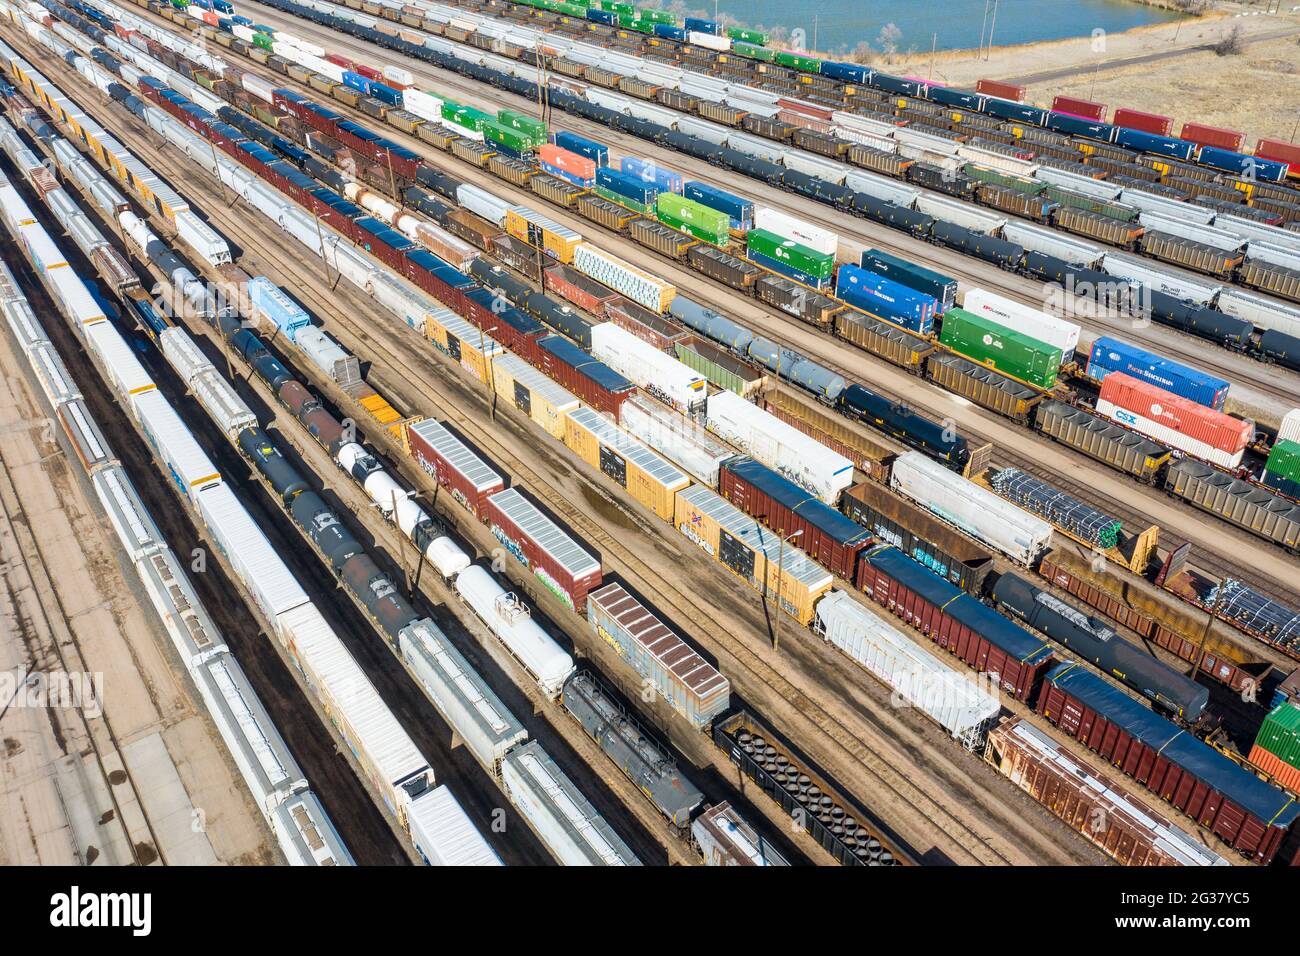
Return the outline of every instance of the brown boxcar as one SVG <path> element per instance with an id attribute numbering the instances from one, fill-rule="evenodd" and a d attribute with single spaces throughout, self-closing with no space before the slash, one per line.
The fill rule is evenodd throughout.
<path id="1" fill-rule="evenodd" d="M 598 317 L 603 317 L 608 304 L 619 300 L 620 296 L 605 286 L 590 279 L 567 265 L 555 265 L 545 270 L 545 288 Z"/>

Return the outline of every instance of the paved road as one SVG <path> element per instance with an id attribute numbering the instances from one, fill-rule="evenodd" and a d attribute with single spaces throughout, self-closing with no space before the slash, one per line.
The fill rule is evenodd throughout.
<path id="1" fill-rule="evenodd" d="M 1031 85 L 1055 81 L 1098 72 L 1102 72 L 1179 57 L 1193 53 L 1211 50 L 1218 40 L 1210 42 L 1105 61 L 1097 65 L 1080 64 L 1067 68 L 1012 77 L 1003 78 L 1003 82 L 1019 85 Z M 1292 27 L 1251 35 L 1242 35 L 1242 45 L 1247 46 L 1258 42 L 1285 38 L 1300 34 L 1300 27 Z"/>

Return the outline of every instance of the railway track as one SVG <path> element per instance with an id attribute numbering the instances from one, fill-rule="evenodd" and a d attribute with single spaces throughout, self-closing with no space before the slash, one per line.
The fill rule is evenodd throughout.
<path id="1" fill-rule="evenodd" d="M 744 176 L 744 195 L 855 242 L 853 262 L 862 248 L 879 248 L 938 271 L 956 276 L 963 286 L 989 289 L 1039 309 L 1050 297 L 1060 299 L 1059 288 L 1009 271 L 869 223 L 845 212 L 829 212 L 824 205 Z M 1083 325 L 1087 343 L 1099 335 L 1112 334 L 1193 365 L 1208 365 L 1239 382 L 1244 381 L 1274 400 L 1295 408 L 1300 390 L 1300 374 L 1228 350 L 1164 326 L 1138 323 L 1129 315 L 1093 315 L 1095 304 L 1075 297 L 1071 318 Z M 469 102 L 536 112 L 538 102 L 431 66 L 426 62 L 391 51 L 254 2 L 241 4 L 255 11 L 257 22 L 279 27 L 338 52 L 403 65 L 419 79 L 428 79 L 434 87 L 454 90 Z M 570 113 L 556 112 L 564 127 L 619 148 L 627 155 L 650 156 L 687 176 L 715 182 L 729 173 L 705 162 Z M 159 25 L 175 29 L 176 25 L 132 5 L 132 13 L 155 19 Z M 348 107 L 302 84 L 316 98 L 330 99 L 331 107 L 343 111 Z M 1175 274 L 1196 275 L 1163 262 L 1159 267 Z M 406 134 L 381 123 L 390 137 L 399 138 Z M 293 85 L 292 78 L 271 70 L 267 73 Z M 231 51 L 216 54 L 244 61 Z M 407 135 L 427 150 L 428 144 Z M 373 124 L 377 120 L 358 114 Z"/>
<path id="2" fill-rule="evenodd" d="M 1007 428 L 1005 420 L 914 376 L 908 375 L 850 344 L 792 319 L 787 314 L 684 268 L 678 262 L 558 207 L 548 207 L 548 215 L 586 235 L 599 228 L 610 239 L 601 246 L 631 259 L 653 255 L 661 265 L 657 272 L 701 302 L 801 351 L 822 364 L 942 420 L 955 420 L 962 433 L 978 442 L 994 441 L 996 465 L 1016 467 L 1059 487 L 1063 476 L 1089 471 L 1098 478 L 1071 482 L 1082 500 L 1125 521 L 1129 528 L 1160 524 L 1166 542 L 1199 544 L 1197 553 L 1211 556 L 1203 569 L 1221 576 L 1232 575 L 1289 606 L 1300 607 L 1300 585 L 1281 548 L 1264 544 L 1249 533 L 1215 520 L 1209 523 L 1204 512 L 1123 477 L 1083 455 L 1040 437 L 1025 427 Z M 464 162 L 445 162 L 420 139 L 385 125 L 385 134 L 419 152 L 426 160 L 457 177 L 528 205 L 539 197 Z M 343 36 L 252 3 L 271 18 L 303 26 L 317 40 L 347 52 L 373 54 L 362 42 L 341 43 Z M 1261 562 L 1259 568 L 1236 567 L 1216 556 L 1225 532 L 1241 545 L 1244 554 L 1259 551 L 1281 559 Z M 979 273 L 999 278 L 999 289 L 1035 306 L 1043 303 L 1007 283 L 1044 286 L 962 257 L 963 263 L 982 267 Z M 530 101 L 448 74 L 454 82 L 443 82 L 440 73 L 436 82 L 478 98 L 488 91 L 502 102 L 529 105 Z M 624 144 L 632 153 L 642 141 L 566 114 L 566 123 L 609 142 Z M 251 60 L 241 60 L 241 68 L 319 99 L 319 91 Z M 803 208 L 790 205 L 791 195 L 765 186 L 777 199 L 769 204 L 843 233 L 842 223 L 804 215 Z M 717 176 L 717 170 L 700 161 L 664 150 L 675 169 L 698 168 L 701 177 Z M 332 99 L 331 107 L 373 127 L 375 119 Z M 1159 503 L 1144 510 L 1128 503 L 1135 492 Z M 923 263 L 952 273 L 951 264 L 922 257 Z M 907 245 L 875 243 L 881 247 L 912 256 Z M 1256 368 L 1285 372 L 1242 356 L 1236 357 Z M 396 57 L 418 74 L 422 61 Z M 1060 457 L 1059 467 L 1044 467 L 1043 461 Z M 1166 330 L 1172 338 L 1195 342 L 1193 338 Z M 1051 446 L 1049 450 L 1016 451 L 1027 446 Z M 923 250 L 936 251 L 932 245 L 908 239 Z M 1278 394 L 1287 394 L 1285 385 L 1269 386 Z M 165 28 L 171 23 L 143 12 Z M 862 372 L 863 365 L 876 373 L 875 378 Z M 1162 342 L 1149 345 L 1169 352 Z M 1296 391 L 1292 390 L 1287 403 L 1294 403 Z M 862 220 L 841 217 L 859 226 Z M 1233 354 L 1216 348 L 1223 358 Z M 435 75 L 426 65 L 424 76 Z M 861 232 L 868 246 L 873 241 Z"/>

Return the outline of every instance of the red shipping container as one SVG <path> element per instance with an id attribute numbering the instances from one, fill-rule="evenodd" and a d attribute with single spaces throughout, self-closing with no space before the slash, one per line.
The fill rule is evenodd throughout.
<path id="1" fill-rule="evenodd" d="M 979 79 L 976 85 L 976 92 L 992 96 L 1023 103 L 1027 93 L 1026 87 L 989 79 Z"/>
<path id="2" fill-rule="evenodd" d="M 383 77 L 381 71 L 357 62 L 354 66 L 353 71 L 373 81 L 383 82 Z"/>
<path id="3" fill-rule="evenodd" d="M 1113 121 L 1115 125 L 1162 136 L 1169 136 L 1173 127 L 1173 120 L 1169 117 L 1126 108 L 1117 108 L 1114 114 Z"/>
<path id="4" fill-rule="evenodd" d="M 1180 763 L 1174 760 L 1182 755 L 1168 749 L 1177 737 L 1188 733 L 1165 721 L 1170 731 L 1167 737 L 1153 726 L 1146 741 L 1140 740 L 1125 728 L 1091 707 L 1058 681 L 1069 678 L 1079 665 L 1071 665 L 1045 679 L 1037 709 L 1054 725 L 1074 738 L 1242 852 L 1250 854 L 1261 866 L 1271 862 L 1288 833 L 1294 800 L 1286 812 L 1286 826 L 1258 818 L 1227 797 L 1211 780 L 1202 779 L 1194 767 L 1215 772 L 1213 763 L 1190 753 Z M 1264 786 L 1257 778 L 1243 771 L 1250 780 Z"/>
<path id="5" fill-rule="evenodd" d="M 607 305 L 621 298 L 618 294 L 565 265 L 557 265 L 545 270 L 544 277 L 545 288 L 559 295 L 598 317 L 604 317 Z"/>
<path id="6" fill-rule="evenodd" d="M 540 160 L 584 180 L 593 180 L 596 174 L 596 164 L 594 160 L 552 144 L 548 143 L 542 145 L 538 151 Z"/>
<path id="7" fill-rule="evenodd" d="M 1106 105 L 1072 97 L 1058 95 L 1053 98 L 1052 110 L 1095 121 L 1104 122 L 1107 109 Z"/>
<path id="8" fill-rule="evenodd" d="M 736 458 L 722 464 L 719 473 L 719 493 L 738 508 L 783 535 L 799 534 L 797 546 L 811 558 L 835 574 L 848 580 L 853 580 L 860 553 L 872 540 L 868 531 L 827 506 L 810 494 L 792 508 L 749 480 L 735 469 Z M 849 540 L 841 540 L 820 525 L 808 520 L 810 515 L 819 515 L 847 528 L 856 527 L 856 535 L 843 535 Z M 752 459 L 740 459 L 741 468 L 747 460 L 753 468 Z"/>
<path id="9" fill-rule="evenodd" d="M 1254 428 L 1252 423 L 1209 408 L 1121 372 L 1110 372 L 1103 381 L 1099 399 L 1115 405 L 1231 455 L 1241 452 L 1253 440 Z"/>
<path id="10" fill-rule="evenodd" d="M 505 488 L 504 479 L 479 457 L 476 452 L 438 422 L 426 419 L 411 426 L 408 430 L 411 454 L 415 461 L 462 505 L 481 521 L 487 521 L 487 498 Z"/>
<path id="11" fill-rule="evenodd" d="M 781 111 L 787 111 L 797 113 L 829 123 L 833 117 L 833 110 L 817 107 L 796 101 L 782 98 L 776 102 Z"/>
<path id="12" fill-rule="evenodd" d="M 1210 146 L 1236 152 L 1240 152 L 1244 144 L 1245 133 L 1194 123 L 1184 123 L 1179 138 L 1205 146 Z"/>
<path id="13" fill-rule="evenodd" d="M 598 560 L 515 489 L 508 489 L 489 498 L 486 505 L 486 514 L 497 538 L 540 579 L 585 618 L 587 593 L 601 586 L 602 570 Z"/>
<path id="14" fill-rule="evenodd" d="M 1300 146 L 1292 143 L 1287 143 L 1277 140 L 1261 138 L 1257 143 L 1254 154 L 1258 157 L 1288 164 L 1292 167 L 1290 171 L 1292 175 L 1300 174 Z"/>
<path id="15" fill-rule="evenodd" d="M 355 73 L 353 61 L 337 53 L 329 53 L 323 58 L 327 61 Z"/>
<path id="16" fill-rule="evenodd" d="M 1023 662 L 1011 656 L 925 598 L 894 579 L 865 556 L 859 560 L 856 584 L 871 599 L 930 638 L 934 643 L 950 652 L 981 673 L 997 673 L 1001 687 L 1018 700 L 1025 701 L 1031 699 L 1043 675 L 1056 661 L 1050 653 Z"/>

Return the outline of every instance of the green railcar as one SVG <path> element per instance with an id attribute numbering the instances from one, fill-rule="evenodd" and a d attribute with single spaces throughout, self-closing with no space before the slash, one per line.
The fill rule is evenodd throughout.
<path id="1" fill-rule="evenodd" d="M 977 363 L 1011 377 L 1047 389 L 1055 386 L 1062 358 L 1060 349 L 990 321 L 983 317 L 959 308 L 952 308 L 943 315 L 940 340 L 945 346 Z"/>

